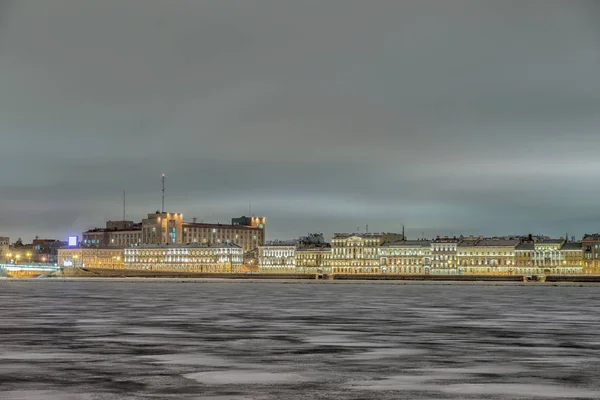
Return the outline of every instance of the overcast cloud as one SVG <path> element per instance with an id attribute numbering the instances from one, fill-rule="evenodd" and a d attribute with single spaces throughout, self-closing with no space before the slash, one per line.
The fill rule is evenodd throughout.
<path id="1" fill-rule="evenodd" d="M 268 238 L 290 238 L 314 231 L 353 231 L 368 224 L 371 231 L 399 231 L 404 223 L 408 235 L 544 233 L 559 236 L 600 230 L 598 174 L 600 169 L 600 7 L 598 1 L 326 0 L 99 0 L 0 0 L 0 235 L 61 237 L 122 217 L 122 190 L 128 190 L 127 217 L 137 220 L 160 207 L 160 173 L 167 173 L 167 210 L 209 222 L 225 222 L 248 211 L 268 217 Z"/>

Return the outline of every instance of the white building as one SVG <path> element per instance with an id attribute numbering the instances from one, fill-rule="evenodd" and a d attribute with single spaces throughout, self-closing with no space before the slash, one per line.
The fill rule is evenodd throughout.
<path id="1" fill-rule="evenodd" d="M 241 271 L 243 260 L 243 249 L 239 246 L 231 243 L 208 245 L 194 243 L 183 245 L 146 245 L 130 248 L 124 250 L 124 269 L 140 270 L 194 272 L 215 272 L 224 273 Z"/>
<path id="2" fill-rule="evenodd" d="M 287 242 L 278 242 L 263 246 L 259 246 L 258 251 L 258 262 L 259 272 L 264 273 L 294 273 L 296 261 L 295 257 L 296 245 L 295 243 Z"/>

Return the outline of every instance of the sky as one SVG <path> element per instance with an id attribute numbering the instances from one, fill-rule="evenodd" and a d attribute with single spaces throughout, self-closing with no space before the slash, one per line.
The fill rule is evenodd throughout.
<path id="1" fill-rule="evenodd" d="M 123 217 L 123 190 L 127 190 L 126 218 L 136 220 L 161 208 L 161 173 L 166 173 L 166 211 L 183 213 L 186 220 L 227 223 L 233 216 L 253 214 L 267 217 L 267 239 L 289 239 L 312 232 L 353 232 L 357 230 L 400 232 L 404 224 L 408 238 L 441 235 L 499 235 L 541 233 L 558 237 L 600 231 L 600 76 L 600 3 L 596 1 L 512 0 L 498 1 L 476 0 L 293 0 L 0 0 L 0 234 L 29 241 L 35 236 L 60 239 Z"/>

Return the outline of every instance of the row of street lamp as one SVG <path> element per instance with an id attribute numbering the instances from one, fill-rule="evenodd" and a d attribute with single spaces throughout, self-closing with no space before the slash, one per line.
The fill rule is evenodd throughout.
<path id="1" fill-rule="evenodd" d="M 13 253 L 10 253 L 10 252 L 5 254 L 6 259 L 8 264 L 9 263 L 13 263 L 18 264 L 21 258 L 21 254 L 17 253 L 14 254 L 14 259 L 13 257 Z M 31 258 L 32 254 L 28 252 L 27 251 L 26 256 L 29 262 L 31 262 Z M 47 260 L 46 256 L 43 256 L 41 260 L 43 261 L 41 262 L 46 262 Z"/>

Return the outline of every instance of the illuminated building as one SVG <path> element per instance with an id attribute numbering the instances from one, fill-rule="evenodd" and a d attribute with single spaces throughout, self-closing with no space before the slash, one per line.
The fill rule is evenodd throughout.
<path id="1" fill-rule="evenodd" d="M 295 273 L 296 260 L 295 258 L 296 246 L 295 242 L 274 242 L 260 247 L 258 247 L 258 271 L 264 273 Z"/>
<path id="2" fill-rule="evenodd" d="M 583 249 L 582 242 L 565 242 L 560 249 L 562 264 L 558 268 L 558 274 L 580 274 L 584 273 L 583 266 Z"/>
<path id="3" fill-rule="evenodd" d="M 380 265 L 380 245 L 385 242 L 403 240 L 404 238 L 402 234 L 386 233 L 335 233 L 332 239 L 331 267 L 333 273 L 344 274 L 375 274 L 383 272 Z"/>
<path id="4" fill-rule="evenodd" d="M 506 239 L 490 238 L 486 239 L 464 240 L 460 241 L 457 247 L 456 268 L 456 273 L 460 275 L 464 274 L 483 275 L 512 275 L 516 273 L 516 248 L 521 241 L 518 239 Z"/>
<path id="5" fill-rule="evenodd" d="M 523 275 L 539 274 L 542 272 L 534 268 L 533 261 L 533 255 L 535 250 L 535 246 L 533 240 L 529 241 L 518 244 L 515 248 L 515 260 L 516 274 Z"/>
<path id="6" fill-rule="evenodd" d="M 262 217 L 241 217 L 232 219 L 232 224 L 218 224 L 187 222 L 183 222 L 183 243 L 219 244 L 222 243 L 233 243 L 240 246 L 247 252 L 257 248 L 265 243 L 266 218 Z"/>
<path id="7" fill-rule="evenodd" d="M 136 270 L 165 271 L 176 272 L 221 273 L 241 272 L 243 257 L 243 248 L 231 243 L 208 245 L 195 243 L 194 244 L 168 245 L 146 245 L 130 248 L 124 250 L 124 269 Z"/>
<path id="8" fill-rule="evenodd" d="M 123 258 L 124 250 L 115 248 L 90 248 L 80 247 L 78 248 L 64 248 L 58 249 L 58 266 L 63 267 L 76 267 L 90 269 L 124 269 L 124 262 Z"/>
<path id="9" fill-rule="evenodd" d="M 457 274 L 456 259 L 456 253 L 458 244 L 460 240 L 456 237 L 452 238 L 445 237 L 443 238 L 437 237 L 431 244 L 432 264 L 430 273 L 435 274 Z"/>
<path id="10" fill-rule="evenodd" d="M 322 246 L 307 246 L 296 248 L 295 255 L 296 273 L 303 273 L 312 274 L 321 273 L 331 273 L 331 265 L 330 267 L 332 250 L 331 246 L 327 244 Z"/>
<path id="11" fill-rule="evenodd" d="M 95 228 L 82 233 L 82 238 L 81 245 L 87 247 L 109 247 L 122 248 L 140 245 L 142 242 L 142 223 L 135 224 L 133 221 L 107 221 L 106 228 Z"/>
<path id="12" fill-rule="evenodd" d="M 562 265 L 562 259 L 560 249 L 566 241 L 563 239 L 544 239 L 544 240 L 534 242 L 534 250 L 532 260 L 534 269 L 544 274 L 553 274 L 557 272 L 557 268 Z"/>
<path id="13" fill-rule="evenodd" d="M 1 256 L 6 257 L 6 255 L 9 251 L 10 245 L 10 241 L 9 237 L 0 237 L 0 255 L 3 255 Z M 0 260 L 0 262 L 4 262 L 4 260 Z"/>
<path id="14" fill-rule="evenodd" d="M 380 245 L 380 262 L 382 273 L 395 274 L 428 274 L 430 269 L 431 261 L 431 253 L 430 242 L 425 240 L 405 240 L 401 241 L 387 242 Z"/>
<path id="15" fill-rule="evenodd" d="M 182 243 L 182 237 L 183 215 L 179 213 L 158 212 L 149 214 L 146 218 L 142 220 L 142 244 L 153 244 L 157 245 L 174 244 L 178 244 Z"/>
<path id="16" fill-rule="evenodd" d="M 583 264 L 583 272 L 587 274 L 600 274 L 600 234 L 597 233 L 593 234 L 585 234 L 582 240 Z"/>

